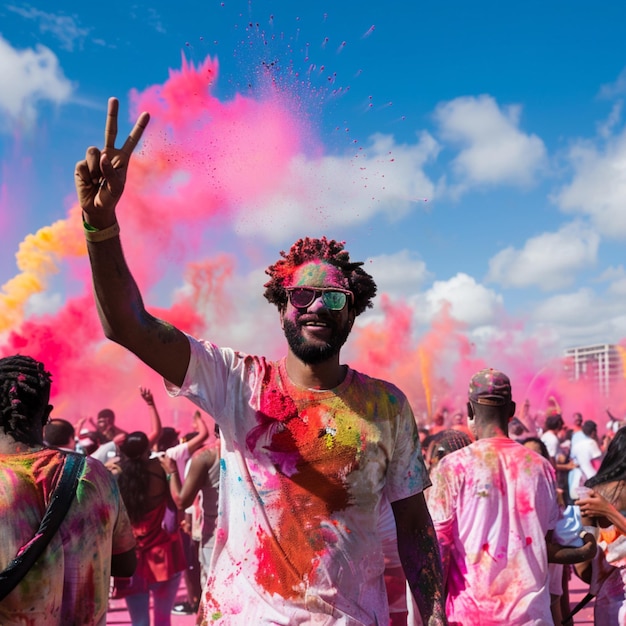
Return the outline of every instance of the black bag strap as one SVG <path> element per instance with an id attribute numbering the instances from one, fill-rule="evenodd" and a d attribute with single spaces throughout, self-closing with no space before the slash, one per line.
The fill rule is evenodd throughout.
<path id="1" fill-rule="evenodd" d="M 77 453 L 67 453 L 64 464 L 62 475 L 59 480 L 35 536 L 23 551 L 11 561 L 5 570 L 0 573 L 0 602 L 15 588 L 41 555 L 58 529 L 68 510 L 75 496 L 79 478 L 85 464 L 85 456 Z"/>

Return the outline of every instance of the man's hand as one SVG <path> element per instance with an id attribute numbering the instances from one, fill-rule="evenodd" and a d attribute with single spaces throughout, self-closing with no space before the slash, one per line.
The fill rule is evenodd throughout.
<path id="1" fill-rule="evenodd" d="M 98 228 L 106 228 L 115 222 L 115 208 L 123 192 L 127 175 L 127 171 L 131 156 L 151 118 L 147 112 L 141 113 L 127 139 L 120 149 L 114 148 L 117 135 L 117 122 L 119 103 L 116 98 L 110 98 L 108 102 L 107 119 L 105 129 L 105 144 L 102 150 L 92 146 L 87 149 L 85 160 L 76 163 L 75 174 L 75 184 L 79 203 L 83 210 L 86 221 Z"/>
<path id="2" fill-rule="evenodd" d="M 153 396 L 150 389 L 140 387 L 140 392 L 143 399 L 149 406 L 154 406 L 154 401 Z"/>

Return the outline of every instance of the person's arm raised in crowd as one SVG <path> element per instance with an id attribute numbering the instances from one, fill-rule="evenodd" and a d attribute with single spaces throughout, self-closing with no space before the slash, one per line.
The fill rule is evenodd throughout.
<path id="1" fill-rule="evenodd" d="M 170 493 L 175 504 L 179 510 L 184 510 L 192 504 L 197 494 L 208 479 L 208 473 L 214 461 L 218 451 L 214 449 L 207 449 L 199 452 L 191 458 L 185 478 L 181 485 L 180 477 L 176 471 L 176 463 L 166 455 L 160 459 L 166 473 L 169 477 Z"/>
<path id="2" fill-rule="evenodd" d="M 123 193 L 131 156 L 149 122 L 149 113 L 141 113 L 130 134 L 121 148 L 115 148 L 119 102 L 113 97 L 108 103 L 104 148 L 88 147 L 84 160 L 77 162 L 75 170 L 75 183 L 78 201 L 82 208 L 96 304 L 105 336 L 127 348 L 167 380 L 177 385 L 182 385 L 189 361 L 190 347 L 186 336 L 174 326 L 149 314 L 146 310 L 137 285 L 126 263 L 118 234 L 116 207 Z"/>
<path id="3" fill-rule="evenodd" d="M 436 535 L 423 493 L 422 493 L 391 503 L 396 524 L 399 555 L 410 589 L 418 607 L 425 626 L 446 626 L 448 622 L 445 613 L 445 601 L 443 577 L 438 543 Z"/>
<path id="4" fill-rule="evenodd" d="M 208 437 L 209 433 L 206 423 L 200 412 L 196 410 L 193 417 L 193 424 L 194 430 L 197 434 L 187 442 L 189 455 L 191 455 L 202 446 Z"/>
<path id="5" fill-rule="evenodd" d="M 148 406 L 150 411 L 151 427 L 151 431 L 148 435 L 149 444 L 151 449 L 155 445 L 161 435 L 162 427 L 160 416 L 156 407 L 153 396 L 150 390 L 146 388 L 140 387 L 140 394 Z"/>
<path id="6" fill-rule="evenodd" d="M 84 427 L 85 422 L 89 419 L 92 419 L 86 416 L 79 418 L 79 419 L 74 426 L 75 434 L 78 437 L 82 431 Z"/>

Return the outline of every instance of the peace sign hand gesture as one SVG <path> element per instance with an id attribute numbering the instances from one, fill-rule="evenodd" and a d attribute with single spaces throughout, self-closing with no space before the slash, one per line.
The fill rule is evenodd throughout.
<path id="1" fill-rule="evenodd" d="M 129 162 L 132 154 L 149 122 L 150 116 L 145 112 L 141 113 L 128 137 L 121 148 L 114 148 L 117 135 L 117 122 L 119 103 L 116 98 L 110 98 L 108 102 L 107 119 L 105 129 L 105 145 L 102 151 L 93 146 L 88 148 L 85 159 L 76 163 L 75 174 L 75 184 L 79 203 L 83 210 L 85 221 L 97 228 L 107 228 L 115 222 L 115 208 L 124 190 Z"/>

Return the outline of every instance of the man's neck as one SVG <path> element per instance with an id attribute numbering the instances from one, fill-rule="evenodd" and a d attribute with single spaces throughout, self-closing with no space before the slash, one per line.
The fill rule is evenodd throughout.
<path id="1" fill-rule="evenodd" d="M 287 373 L 291 382 L 301 387 L 311 389 L 332 389 L 338 386 L 345 378 L 348 368 L 339 364 L 339 354 L 328 360 L 318 364 L 308 364 L 302 361 L 289 350 L 286 359 L 285 365 Z"/>
<path id="2" fill-rule="evenodd" d="M 508 433 L 503 430 L 499 425 L 491 423 L 487 423 L 482 425 L 477 428 L 477 439 L 482 439 L 500 437 L 509 438 Z"/>

